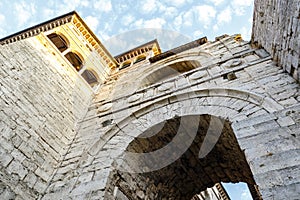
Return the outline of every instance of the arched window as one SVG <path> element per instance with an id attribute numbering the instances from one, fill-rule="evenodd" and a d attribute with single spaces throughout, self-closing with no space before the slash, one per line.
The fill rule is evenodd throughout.
<path id="1" fill-rule="evenodd" d="M 87 82 L 90 86 L 93 86 L 98 83 L 98 80 L 94 72 L 90 70 L 86 70 L 81 74 L 82 76 Z"/>
<path id="2" fill-rule="evenodd" d="M 146 56 L 142 55 L 144 56 L 141 56 L 137 57 L 137 58 L 134 63 L 134 64 L 142 61 L 146 59 Z"/>
<path id="3" fill-rule="evenodd" d="M 68 60 L 73 66 L 78 72 L 82 67 L 83 65 L 83 62 L 79 55 L 75 54 L 77 53 L 70 52 L 65 55 L 65 56 Z"/>
<path id="4" fill-rule="evenodd" d="M 61 52 L 65 51 L 68 48 L 69 44 L 69 43 L 66 38 L 62 36 L 55 33 L 51 33 L 53 34 L 50 34 L 47 36 L 52 42 L 59 50 Z"/>
<path id="5" fill-rule="evenodd" d="M 124 63 L 123 63 L 120 69 L 124 69 L 130 66 L 131 64 L 131 62 L 129 61 Z"/>

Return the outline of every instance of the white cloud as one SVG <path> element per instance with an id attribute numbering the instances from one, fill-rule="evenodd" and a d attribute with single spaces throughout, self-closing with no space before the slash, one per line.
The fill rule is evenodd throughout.
<path id="1" fill-rule="evenodd" d="M 56 3 L 53 5 L 58 5 L 58 8 L 56 9 L 56 13 L 60 13 L 60 14 L 69 12 L 75 10 L 79 11 L 78 10 L 78 8 L 83 7 L 89 6 L 88 5 L 89 2 L 86 0 L 71 0 L 73 1 L 67 0 L 65 0 L 61 3 Z M 54 9 L 53 6 L 52 8 Z M 50 5 L 49 7 L 51 7 Z"/>
<path id="2" fill-rule="evenodd" d="M 153 18 L 155 19 L 145 20 L 141 19 L 136 21 L 134 24 L 135 24 L 136 28 L 162 28 L 166 23 L 166 21 L 162 18 Z"/>
<path id="3" fill-rule="evenodd" d="M 4 29 L 0 28 L 0 38 L 4 37 L 6 35 L 6 31 Z M 2 26 L 5 22 L 5 16 L 1 14 L 0 15 L 0 24 L 2 24 Z"/>
<path id="4" fill-rule="evenodd" d="M 107 40 L 111 38 L 105 31 L 100 31 L 98 32 L 100 40 Z"/>
<path id="5" fill-rule="evenodd" d="M 112 10 L 112 5 L 110 0 L 96 0 L 94 4 L 94 8 L 99 11 L 101 11 L 108 12 Z"/>
<path id="6" fill-rule="evenodd" d="M 126 26 L 127 26 L 132 23 L 135 19 L 135 17 L 133 15 L 129 14 L 122 17 L 122 23 Z"/>
<path id="7" fill-rule="evenodd" d="M 206 29 L 208 29 L 211 23 L 211 22 L 215 17 L 217 12 L 214 7 L 207 5 L 200 5 L 202 6 L 197 6 L 193 7 L 189 10 L 181 12 L 173 21 L 175 28 L 176 29 L 178 30 L 182 28 L 183 26 L 190 27 L 194 25 L 199 26 L 198 23 L 199 23 Z"/>
<path id="8" fill-rule="evenodd" d="M 232 2 L 231 3 L 236 6 L 251 6 L 253 4 L 254 0 L 242 0 L 244 1 L 238 0 L 232 0 Z"/>
<path id="9" fill-rule="evenodd" d="M 198 17 L 197 17 L 200 22 L 202 22 L 202 23 L 206 29 L 208 28 L 211 23 L 211 21 L 215 18 L 216 14 L 216 11 L 214 7 L 207 5 L 203 5 L 195 7 L 195 12 L 196 12 Z"/>
<path id="10" fill-rule="evenodd" d="M 175 18 L 173 22 L 176 30 L 179 30 L 181 28 L 182 24 L 182 16 L 180 15 L 176 17 Z"/>
<path id="11" fill-rule="evenodd" d="M 248 18 L 248 23 L 251 24 L 252 24 L 253 20 L 253 16 L 252 16 Z"/>
<path id="12" fill-rule="evenodd" d="M 250 192 L 249 193 L 248 189 L 245 190 L 244 189 L 241 195 L 241 198 L 239 199 L 248 200 L 252 200 L 252 198 Z"/>
<path id="13" fill-rule="evenodd" d="M 167 17 L 172 17 L 172 18 L 178 14 L 178 10 L 174 7 L 166 7 L 164 11 L 163 10 L 163 15 Z"/>
<path id="14" fill-rule="evenodd" d="M 141 11 L 146 14 L 149 13 L 154 12 L 157 8 L 157 1 L 155 0 L 144 0 L 146 1 L 141 1 L 142 5 L 141 9 L 142 9 Z"/>
<path id="15" fill-rule="evenodd" d="M 165 0 L 165 2 L 176 7 L 179 7 L 184 5 L 185 4 L 192 2 L 191 0 Z"/>
<path id="16" fill-rule="evenodd" d="M 162 13 L 162 15 L 168 14 L 166 15 L 173 14 L 175 8 L 174 7 L 170 7 L 171 9 L 163 2 L 159 0 L 146 0 L 144 1 L 140 1 L 140 5 L 141 7 L 140 12 L 143 14 L 148 14 L 156 12 Z"/>
<path id="17" fill-rule="evenodd" d="M 80 2 L 83 7 L 88 7 L 90 3 L 89 4 L 89 0 L 81 0 L 81 2 Z"/>
<path id="18" fill-rule="evenodd" d="M 217 6 L 223 3 L 225 1 L 223 0 L 207 0 L 212 3 L 216 6 Z"/>
<path id="19" fill-rule="evenodd" d="M 1 14 L 0 15 L 0 24 L 3 24 L 5 21 L 5 16 Z"/>
<path id="20" fill-rule="evenodd" d="M 247 41 L 249 41 L 251 39 L 251 35 L 252 31 L 251 26 L 248 30 L 245 26 L 241 28 L 240 31 L 241 34 L 243 39 Z"/>
<path id="21" fill-rule="evenodd" d="M 155 18 L 153 19 L 144 21 L 144 28 L 162 28 L 163 26 L 166 22 L 163 18 Z"/>
<path id="22" fill-rule="evenodd" d="M 218 31 L 219 27 L 216 23 L 213 27 L 213 29 L 215 32 Z"/>
<path id="23" fill-rule="evenodd" d="M 87 16 L 85 19 L 86 24 L 91 28 L 91 30 L 95 32 L 97 30 L 99 23 L 99 22 L 98 18 L 97 18 L 93 16 Z"/>
<path id="24" fill-rule="evenodd" d="M 241 16 L 245 14 L 245 9 L 248 7 L 252 6 L 254 4 L 254 0 L 232 0 L 231 4 L 233 8 L 236 15 Z"/>
<path id="25" fill-rule="evenodd" d="M 118 4 L 114 4 L 114 12 L 117 13 L 121 13 L 121 14 L 126 12 L 130 12 L 128 11 L 132 8 L 130 8 L 130 4 L 126 4 L 120 3 Z"/>
<path id="26" fill-rule="evenodd" d="M 114 23 L 114 19 L 108 22 L 105 22 L 103 26 L 103 24 L 101 24 L 101 29 L 106 32 L 112 31 L 112 26 L 110 25 Z"/>
<path id="27" fill-rule="evenodd" d="M 199 30 L 197 30 L 193 32 L 193 37 L 195 38 L 199 38 L 202 34 L 203 36 L 203 32 Z"/>
<path id="28" fill-rule="evenodd" d="M 18 22 L 18 26 L 22 26 L 34 15 L 36 11 L 35 7 L 36 7 L 34 3 L 25 3 L 25 1 L 22 1 L 17 3 L 13 6 L 15 7 L 15 12 L 17 15 L 16 17 Z"/>
<path id="29" fill-rule="evenodd" d="M 44 8 L 42 12 L 44 17 L 44 18 L 48 19 L 53 16 L 55 12 L 54 11 L 53 9 L 45 8 Z"/>
<path id="30" fill-rule="evenodd" d="M 223 23 L 229 23 L 232 19 L 232 15 L 231 17 L 232 13 L 231 9 L 228 5 L 228 7 L 220 12 L 217 16 L 217 22 L 219 25 Z"/>
<path id="31" fill-rule="evenodd" d="M 192 10 L 189 11 L 183 14 L 183 25 L 188 26 L 192 26 L 194 21 L 194 12 L 193 14 Z"/>

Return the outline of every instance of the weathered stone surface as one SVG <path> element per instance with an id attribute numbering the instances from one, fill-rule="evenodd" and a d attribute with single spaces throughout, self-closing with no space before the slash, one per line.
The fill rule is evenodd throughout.
<path id="1" fill-rule="evenodd" d="M 54 169 L 60 162 L 67 149 L 67 143 L 74 138 L 75 121 L 82 117 L 87 107 L 81 104 L 81 102 L 89 102 L 91 96 L 85 96 L 86 92 L 84 88 L 76 88 L 76 80 L 72 79 L 69 72 L 59 69 L 60 64 L 49 57 L 49 53 L 45 51 L 46 48 L 37 43 L 36 39 L 31 38 L 20 42 L 4 46 L 0 46 L 1 52 L 1 70 L 0 68 L 1 90 L 3 93 L 0 98 L 1 110 L 7 117 L 1 117 L 0 129 L 1 131 L 0 157 L 1 167 L 8 167 L 4 170 L 9 174 L 15 174 L 34 191 L 43 192 L 47 184 L 40 188 L 37 177 L 41 178 L 45 181 L 49 181 L 52 176 Z M 74 103 L 71 98 L 78 98 L 78 102 Z M 76 116 L 75 117 L 75 113 L 80 113 Z M 2 76 L 7 73 L 8 75 Z M 14 188 L 13 190 L 18 193 Z"/>
<path id="2" fill-rule="evenodd" d="M 299 31 L 300 27 L 299 16 L 299 12 L 300 2 L 297 0 L 292 0 L 288 1 L 282 0 L 275 1 L 255 1 L 253 26 L 252 33 L 252 43 L 257 46 L 262 46 L 270 53 L 273 58 L 278 64 L 281 67 L 297 80 L 300 81 L 300 70 L 299 66 L 300 62 L 300 36 Z"/>
<path id="3" fill-rule="evenodd" d="M 299 187 L 299 170 L 300 88 L 298 83 L 274 63 L 269 55 L 264 49 L 258 48 L 253 49 L 247 42 L 241 41 L 239 35 L 218 37 L 218 40 L 188 49 L 154 63 L 145 62 L 134 65 L 123 70 L 115 70 L 95 93 L 77 78 L 78 73 L 62 66 L 59 56 L 55 56 L 34 37 L 0 47 L 0 88 L 0 169 L 1 174 L 0 187 L 0 197 L 19 199 L 183 199 L 190 199 L 196 194 L 220 182 L 245 182 L 251 185 L 257 185 L 264 199 L 297 199 L 296 193 Z M 299 56 L 298 47 L 299 36 L 296 32 L 299 22 L 293 11 L 300 4 L 295 1 L 286 2 L 278 1 L 256 2 L 253 42 L 258 41 L 293 77 L 297 73 Z M 270 17 L 274 9 L 280 14 L 274 18 Z M 131 157 L 125 152 L 133 152 L 138 157 Z M 289 19 L 285 12 L 293 12 Z M 253 192 L 254 197 L 258 199 L 259 193 Z M 271 37 L 265 37 L 267 29 Z M 165 164 L 171 158 L 175 158 L 172 162 Z M 275 26 L 269 27 L 273 21 Z"/>

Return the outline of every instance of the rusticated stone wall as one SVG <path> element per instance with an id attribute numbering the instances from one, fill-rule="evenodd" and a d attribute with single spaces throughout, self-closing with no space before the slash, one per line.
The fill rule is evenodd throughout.
<path id="1" fill-rule="evenodd" d="M 297 131 L 299 126 L 299 105 L 300 99 L 299 84 L 272 61 L 271 57 L 262 49 L 252 49 L 248 43 L 235 41 L 233 36 L 229 36 L 217 41 L 211 42 L 185 51 L 151 64 L 146 60 L 112 75 L 100 89 L 90 107 L 85 119 L 79 122 L 80 126 L 74 143 L 70 146 L 70 150 L 54 177 L 43 199 L 71 198 L 76 199 L 125 199 L 124 194 L 130 199 L 156 199 L 167 197 L 190 196 L 219 181 L 245 181 L 252 185 L 256 181 L 264 199 L 276 198 L 277 193 L 283 190 L 280 197 L 295 199 L 296 189 L 299 185 L 299 178 L 293 173 L 289 176 L 290 172 L 299 170 L 299 144 Z M 179 125 L 174 118 L 189 115 L 196 115 L 203 119 L 207 119 L 211 116 L 218 116 L 227 120 L 224 131 L 224 137 L 212 153 L 217 156 L 218 162 L 205 162 L 210 161 L 209 157 L 200 161 L 196 158 L 203 135 L 196 138 L 189 151 L 170 167 L 143 174 L 122 172 L 113 161 L 122 160 L 124 152 L 132 147 L 136 151 L 150 151 L 154 149 L 162 149 L 170 143 L 170 136 L 166 137 L 167 133 L 174 134 L 178 133 L 169 131 L 142 141 L 138 139 L 150 130 L 155 133 L 156 125 L 168 121 L 167 126 L 172 129 Z M 181 70 L 183 66 L 188 70 L 184 72 L 175 71 L 166 79 L 160 79 L 152 85 L 143 84 L 149 82 L 148 77 L 169 67 L 175 69 L 175 65 Z M 207 130 L 206 120 L 202 120 L 199 132 Z M 237 142 L 246 156 L 243 160 L 237 150 Z M 232 158 L 239 164 L 232 165 L 221 162 L 223 157 L 230 163 Z M 254 182 L 246 169 L 245 162 L 247 162 L 253 175 Z M 155 157 L 164 161 L 170 154 L 166 153 L 161 157 Z M 133 162 L 135 169 L 139 170 L 140 162 Z M 183 186 L 191 186 L 189 191 L 184 191 Z M 196 188 L 192 183 L 197 183 L 202 188 Z M 191 120 L 195 126 L 201 122 Z M 294 156 L 288 159 L 284 157 L 290 154 Z M 274 181 L 272 173 L 279 178 Z M 183 143 L 190 138 L 181 138 Z M 164 178 L 160 180 L 160 174 L 164 174 Z M 279 184 L 273 188 L 272 184 Z M 237 140 L 231 139 L 235 136 Z"/>
<path id="2" fill-rule="evenodd" d="M 254 17 L 252 35 L 252 43 L 256 45 L 261 45 L 270 53 L 273 58 L 278 64 L 281 67 L 297 80 L 300 81 L 300 0 L 256 0 L 254 8 Z"/>
<path id="3" fill-rule="evenodd" d="M 35 199 L 46 190 L 49 182 L 59 166 L 75 136 L 76 132 L 76 121 L 80 119 L 85 115 L 87 107 L 91 99 L 92 92 L 88 85 L 78 77 L 77 73 L 66 62 L 62 62 L 43 46 L 34 38 L 30 38 L 8 45 L 0 46 L 0 140 L 0 196 L 6 199 L 13 199 L 17 198 L 26 199 Z"/>
<path id="4" fill-rule="evenodd" d="M 133 199 L 188 198 L 219 182 L 236 182 L 243 181 L 253 186 L 257 184 L 263 199 L 297 199 L 300 184 L 299 171 L 300 88 L 298 83 L 283 70 L 288 72 L 299 81 L 299 1 L 264 1 L 255 1 L 255 11 L 252 43 L 265 48 L 270 54 L 261 48 L 252 48 L 247 42 L 237 41 L 235 36 L 220 37 L 218 41 L 210 42 L 173 55 L 153 63 L 146 60 L 111 75 L 94 96 L 89 87 L 57 52 L 43 46 L 34 38 L 22 40 L 8 45 L 0 46 L 0 179 L 0 196 L 6 199 L 103 199 L 107 200 L 124 199 Z M 123 154 L 129 151 L 136 153 L 153 152 L 168 146 L 178 134 L 179 124 L 183 124 L 185 133 L 176 145 L 190 144 L 189 148 L 170 164 L 148 172 L 143 159 L 126 160 Z M 215 140 L 213 132 L 209 133 L 211 120 L 216 117 L 225 120 L 222 133 L 214 149 L 200 159 L 199 152 L 208 132 L 211 140 Z M 172 155 L 173 151 L 163 153 L 152 158 L 164 163 Z M 160 127 L 163 132 L 153 135 Z M 181 123 L 187 117 L 188 124 Z M 147 172 L 141 173 L 141 165 Z M 285 69 L 280 68 L 272 59 Z M 188 118 L 195 115 L 197 119 Z"/>

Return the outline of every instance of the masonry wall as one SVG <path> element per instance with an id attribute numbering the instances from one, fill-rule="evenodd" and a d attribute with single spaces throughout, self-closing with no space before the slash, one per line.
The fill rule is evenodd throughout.
<path id="1" fill-rule="evenodd" d="M 299 144 L 297 132 L 299 128 L 299 115 L 300 89 L 298 83 L 273 62 L 269 54 L 262 49 L 252 49 L 248 43 L 235 41 L 233 36 L 224 38 L 219 41 L 211 42 L 151 64 L 146 60 L 112 75 L 105 85 L 100 88 L 91 105 L 85 119 L 80 122 L 80 127 L 74 143 L 70 146 L 70 152 L 53 178 L 51 184 L 43 198 L 45 200 L 56 199 L 60 197 L 78 199 L 117 199 L 113 195 L 117 190 L 112 180 L 120 180 L 115 177 L 110 177 L 114 160 L 125 149 L 132 139 L 154 125 L 175 115 L 179 116 L 208 114 L 225 118 L 234 123 L 234 131 L 241 140 L 241 146 L 245 151 L 257 184 L 261 187 L 264 199 L 274 199 L 282 187 L 285 191 L 280 197 L 285 197 L 291 194 L 291 199 L 296 199 L 294 194 L 299 184 L 299 177 L 293 173 L 288 179 L 289 174 L 292 169 L 299 170 L 299 159 L 294 157 L 287 161 L 284 157 L 290 154 L 296 155 L 299 151 Z M 182 61 L 199 61 L 200 65 L 196 68 L 173 77 L 146 87 L 140 87 L 145 79 L 151 73 Z M 147 191 L 157 191 L 139 181 L 132 175 L 133 181 L 128 182 L 133 195 L 147 195 Z M 279 173 L 280 186 L 272 188 L 273 183 L 278 184 L 277 180 L 272 180 L 274 174 Z M 230 73 L 235 73 L 236 79 L 228 79 Z M 170 177 L 179 171 L 169 171 Z M 292 106 L 297 106 L 295 109 L 287 110 Z M 213 170 L 206 175 L 214 174 Z M 254 150 L 259 145 L 258 151 Z M 140 188 L 135 186 L 140 184 Z M 285 135 L 284 131 L 288 131 Z"/>
<path id="2" fill-rule="evenodd" d="M 233 125 L 234 130 L 237 134 L 238 141 L 242 149 L 245 149 L 245 153 L 257 184 L 259 185 L 260 192 L 264 200 L 275 199 L 299 199 L 299 190 L 300 184 L 299 173 L 300 167 L 299 162 L 300 160 L 299 155 L 300 151 L 299 147 L 300 111 L 300 104 L 269 114 L 262 115 L 238 122 Z"/>
<path id="3" fill-rule="evenodd" d="M 274 60 L 278 62 L 278 65 L 282 67 L 296 79 L 299 81 L 300 79 L 300 10 L 300 0 L 255 0 L 254 17 L 252 35 L 252 43 L 263 46 L 272 56 Z"/>
<path id="4" fill-rule="evenodd" d="M 21 199 L 35 199 L 46 190 L 48 184 L 68 149 L 76 133 L 76 121 L 82 118 L 86 112 L 87 105 L 89 104 L 92 92 L 88 85 L 80 78 L 74 70 L 70 68 L 69 64 L 60 59 L 55 52 L 52 52 L 40 44 L 36 38 L 31 38 L 0 47 L 0 133 L 0 195 L 6 199 L 16 198 L 21 197 Z"/>

